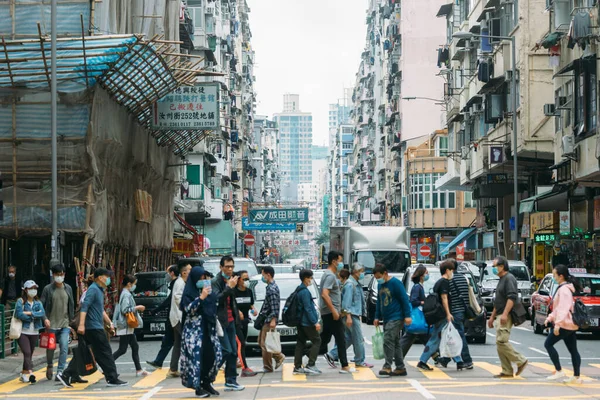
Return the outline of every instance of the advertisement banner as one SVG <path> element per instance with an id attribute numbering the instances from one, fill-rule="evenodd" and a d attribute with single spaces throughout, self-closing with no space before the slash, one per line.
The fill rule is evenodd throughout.
<path id="1" fill-rule="evenodd" d="M 570 212 L 568 211 L 561 211 L 559 214 L 560 234 L 563 235 L 569 235 L 571 230 L 570 216 Z"/>
<path id="2" fill-rule="evenodd" d="M 494 233 L 493 232 L 483 233 L 483 248 L 491 248 L 495 247 Z"/>
<path id="3" fill-rule="evenodd" d="M 294 223 L 299 223 L 308 222 L 308 217 L 309 215 L 308 208 L 284 208 L 278 209 L 271 208 L 269 209 L 249 209 L 249 221 L 252 223 L 287 223 L 285 224 Z"/>
<path id="4" fill-rule="evenodd" d="M 201 83 L 194 86 L 186 86 L 180 87 L 162 98 L 153 105 L 152 110 L 151 127 L 156 130 L 215 130 L 219 128 L 220 119 L 218 94 L 219 92 L 219 83 Z"/>
<path id="5" fill-rule="evenodd" d="M 465 257 L 466 240 L 465 242 L 459 243 L 456 247 L 456 261 L 460 262 L 464 261 Z"/>
<path id="6" fill-rule="evenodd" d="M 296 231 L 296 223 L 251 223 L 247 217 L 242 217 L 242 229 L 250 231 Z"/>

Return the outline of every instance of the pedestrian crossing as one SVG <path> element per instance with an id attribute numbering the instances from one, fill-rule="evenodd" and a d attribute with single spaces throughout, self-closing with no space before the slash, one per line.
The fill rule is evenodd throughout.
<path id="1" fill-rule="evenodd" d="M 372 369 L 366 368 L 358 368 L 356 372 L 350 375 L 339 374 L 339 369 L 334 369 L 321 365 L 324 374 L 316 376 L 298 375 L 293 374 L 293 363 L 286 363 L 277 371 L 264 377 L 261 373 L 254 378 L 239 378 L 240 383 L 254 386 L 276 382 L 288 383 L 292 384 L 302 382 L 338 382 L 352 381 L 361 382 L 378 381 L 383 378 L 377 375 L 380 365 Z M 451 368 L 443 369 L 431 365 L 434 371 L 422 371 L 416 368 L 417 361 L 407 361 L 407 370 L 409 379 L 417 379 L 421 381 L 435 381 L 439 382 L 450 381 L 458 382 L 470 379 L 490 379 L 501 372 L 500 364 L 487 362 L 475 362 L 473 371 L 457 371 Z M 81 384 L 73 383 L 74 388 L 62 388 L 55 381 L 49 382 L 45 379 L 46 367 L 38 369 L 34 372 L 39 382 L 34 385 L 22 383 L 16 378 L 0 384 L 0 394 L 11 394 L 21 392 L 48 390 L 65 394 L 69 391 L 100 390 L 105 387 L 104 375 L 99 371 L 85 378 L 89 383 Z M 173 379 L 167 376 L 168 368 L 153 370 L 149 375 L 137 380 L 123 372 L 123 379 L 130 381 L 130 386 L 121 390 L 137 391 L 145 389 L 150 389 L 160 386 L 168 386 L 180 384 L 180 378 Z M 530 362 L 522 377 L 515 377 L 515 381 L 526 382 L 542 382 L 554 369 L 552 363 Z M 584 382 L 595 383 L 600 379 L 600 364 L 589 364 L 582 367 L 582 378 Z M 225 383 L 224 371 L 220 370 L 214 384 L 218 387 Z M 573 372 L 567 368 L 562 368 L 568 376 L 572 376 Z M 388 378 L 399 381 L 403 378 Z"/>

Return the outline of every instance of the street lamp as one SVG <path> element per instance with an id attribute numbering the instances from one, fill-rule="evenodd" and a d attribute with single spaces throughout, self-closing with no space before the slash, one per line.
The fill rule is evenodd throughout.
<path id="1" fill-rule="evenodd" d="M 57 0 L 52 0 L 51 3 L 51 94 L 51 254 L 50 267 L 59 263 L 58 240 L 58 236 L 57 187 L 57 169 L 57 106 L 58 102 L 57 79 Z"/>
<path id="2" fill-rule="evenodd" d="M 414 96 L 410 96 L 408 97 L 404 97 L 401 99 L 409 101 L 414 100 L 427 100 L 436 102 L 440 103 L 444 103 L 444 100 L 435 99 L 427 97 L 420 97 Z"/>
<path id="3" fill-rule="evenodd" d="M 513 36 L 502 36 L 482 35 L 480 34 L 476 35 L 470 32 L 461 31 L 453 34 L 453 38 L 461 40 L 469 40 L 474 37 L 503 40 L 511 40 L 512 63 L 511 90 L 512 98 L 511 110 L 513 119 L 512 138 L 512 148 L 514 156 L 513 160 L 514 186 L 514 211 L 513 215 L 515 226 L 515 255 L 517 260 L 520 260 L 520 248 L 518 244 L 518 218 L 519 214 L 518 205 L 518 158 L 517 153 L 518 149 L 517 140 L 517 131 L 518 127 L 517 122 L 517 107 L 516 56 L 516 38 Z"/>

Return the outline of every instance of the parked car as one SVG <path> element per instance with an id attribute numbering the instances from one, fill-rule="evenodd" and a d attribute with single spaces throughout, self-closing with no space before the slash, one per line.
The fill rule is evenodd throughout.
<path id="1" fill-rule="evenodd" d="M 267 266 L 272 266 L 269 264 L 257 264 L 256 267 L 257 265 L 257 270 L 259 274 L 261 273 L 263 268 Z"/>
<path id="2" fill-rule="evenodd" d="M 459 265 L 467 267 L 472 274 L 476 280 L 478 287 L 481 279 L 481 275 L 482 269 L 486 267 L 486 263 L 485 262 L 475 261 L 465 261 Z"/>
<path id="3" fill-rule="evenodd" d="M 291 264 L 273 264 L 272 266 L 275 272 L 275 276 L 277 276 L 280 274 L 289 273 L 291 274 L 296 272 L 294 268 L 295 266 Z"/>
<path id="4" fill-rule="evenodd" d="M 509 260 L 509 265 L 510 273 L 514 275 L 517 280 L 519 293 L 519 297 L 526 310 L 531 306 L 531 296 L 535 290 L 535 285 L 530 275 L 529 270 L 523 262 L 519 261 Z M 486 261 L 486 267 L 482 270 L 480 289 L 481 287 L 481 294 L 485 307 L 490 314 L 493 309 L 493 301 L 496 288 L 499 281 L 499 277 L 493 274 L 493 261 Z"/>
<path id="5" fill-rule="evenodd" d="M 178 268 L 179 267 L 189 264 L 193 267 L 198 266 L 202 266 L 208 272 L 214 275 L 220 272 L 220 263 L 221 257 L 192 257 L 188 258 L 183 258 L 177 261 Z M 239 257 L 234 257 L 235 271 L 245 270 L 248 271 L 250 278 L 259 274 L 256 264 L 252 259 Z"/>
<path id="6" fill-rule="evenodd" d="M 570 272 L 581 286 L 581 292 L 575 293 L 575 299 L 579 299 L 586 305 L 591 322 L 591 326 L 587 329 L 581 330 L 583 332 L 591 332 L 600 337 L 600 274 L 590 274 L 584 269 L 570 269 Z M 530 311 L 532 317 L 531 322 L 535 334 L 542 334 L 545 328 L 544 323 L 547 317 L 552 312 L 552 300 L 559 286 L 553 281 L 551 272 L 544 277 L 538 289 L 532 296 Z"/>
<path id="7" fill-rule="evenodd" d="M 363 322 L 369 325 L 373 325 L 375 317 L 376 307 L 378 292 L 378 284 L 376 279 L 373 275 L 367 286 L 366 294 L 365 299 L 366 297 L 366 315 L 363 316 Z M 398 279 L 401 280 L 405 273 L 388 273 L 389 275 Z"/>
<path id="8" fill-rule="evenodd" d="M 301 283 L 298 274 L 294 273 L 288 274 L 276 274 L 275 279 L 276 283 L 280 290 L 280 301 L 281 299 L 279 321 L 276 329 L 280 333 L 281 345 L 284 347 L 292 347 L 296 345 L 297 337 L 297 328 L 285 326 L 282 322 L 282 316 L 283 308 L 287 299 Z M 262 282 L 261 276 L 255 276 L 251 278 L 251 287 L 254 292 L 255 298 L 255 307 L 259 312 L 264 302 L 266 291 L 266 284 Z M 259 331 L 254 328 L 253 323 L 250 323 L 248 330 L 247 345 L 248 349 L 259 349 L 258 342 Z M 312 296 L 320 321 L 319 302 L 319 290 L 314 278 L 312 286 L 308 288 Z"/>
<path id="9" fill-rule="evenodd" d="M 136 275 L 137 281 L 136 288 L 133 294 L 137 305 L 144 305 L 146 308 L 142 315 L 144 323 L 142 329 L 135 329 L 134 332 L 138 340 L 143 340 L 144 336 L 149 335 L 164 335 L 166 331 L 166 325 L 169 314 L 169 309 L 162 310 L 158 314 L 154 315 L 154 309 L 158 307 L 168 296 L 168 287 L 170 280 L 169 274 L 162 272 L 141 272 Z"/>

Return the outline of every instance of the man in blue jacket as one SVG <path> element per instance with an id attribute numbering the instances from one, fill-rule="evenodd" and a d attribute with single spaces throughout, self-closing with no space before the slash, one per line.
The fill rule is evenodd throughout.
<path id="1" fill-rule="evenodd" d="M 378 284 L 378 296 L 374 324 L 376 327 L 380 325 L 380 321 L 383 320 L 384 334 L 384 343 L 385 363 L 378 375 L 393 376 L 407 376 L 402 350 L 400 343 L 402 329 L 404 325 L 409 325 L 413 322 L 410 316 L 410 305 L 408 296 L 402 283 L 397 279 L 389 275 L 385 265 L 379 264 L 373 270 L 374 276 L 377 280 Z M 391 367 L 395 360 L 396 369 L 392 371 Z"/>
<path id="2" fill-rule="evenodd" d="M 298 329 L 297 342 L 295 350 L 294 365 L 293 374 L 306 374 L 317 375 L 322 373 L 315 365 L 321 343 L 320 332 L 321 327 L 318 321 L 318 316 L 315 305 L 313 302 L 312 296 L 308 288 L 313 284 L 313 271 L 308 269 L 304 269 L 300 271 L 299 276 L 302 283 L 299 285 L 297 295 L 299 311 L 301 317 Z M 312 343 L 309 354 L 309 361 L 306 367 L 302 369 L 302 360 L 307 339 Z"/>

